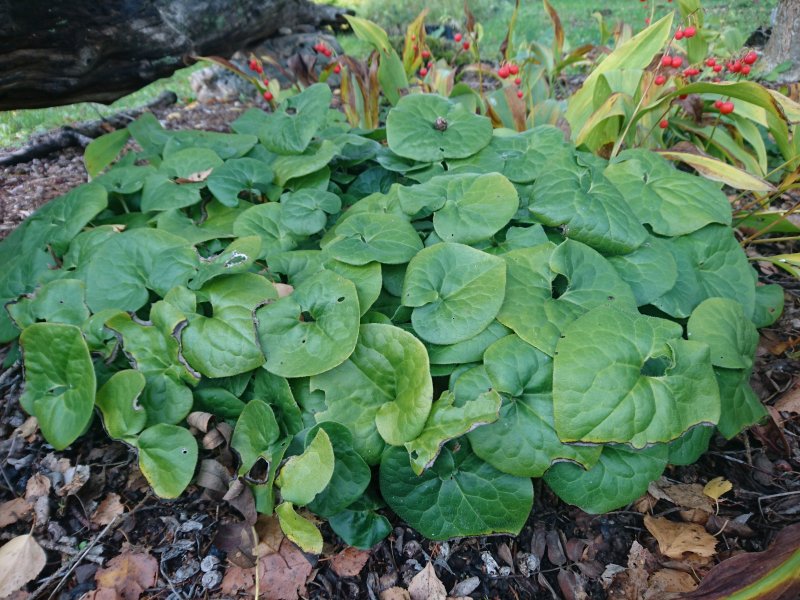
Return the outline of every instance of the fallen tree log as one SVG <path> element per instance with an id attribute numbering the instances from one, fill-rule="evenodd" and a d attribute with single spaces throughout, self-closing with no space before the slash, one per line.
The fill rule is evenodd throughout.
<path id="1" fill-rule="evenodd" d="M 167 91 L 151 102 L 140 108 L 124 111 L 102 119 L 80 122 L 35 136 L 24 147 L 5 153 L 0 153 L 0 167 L 8 166 L 30 161 L 36 158 L 40 158 L 68 147 L 78 146 L 85 147 L 94 139 L 104 134 L 126 126 L 144 112 L 173 105 L 178 101 L 175 92 Z"/>
<path id="2" fill-rule="evenodd" d="M 329 6 L 314 4 L 307 0 L 123 0 L 54 2 L 47 0 L 0 2 L 0 110 L 46 107 L 85 101 L 109 103 L 189 64 L 191 55 L 229 55 L 284 30 L 305 25 L 315 27 L 338 23 L 342 11 Z"/>

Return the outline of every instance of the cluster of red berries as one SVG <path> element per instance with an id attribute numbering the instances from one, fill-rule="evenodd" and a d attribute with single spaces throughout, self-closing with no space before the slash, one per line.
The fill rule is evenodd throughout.
<path id="1" fill-rule="evenodd" d="M 263 73 L 263 68 L 261 64 L 254 58 L 253 58 L 249 60 L 249 65 L 250 70 L 260 74 Z"/>
<path id="2" fill-rule="evenodd" d="M 518 76 L 519 72 L 519 66 L 513 63 L 508 64 L 504 64 L 499 67 L 497 71 L 498 76 L 502 79 L 506 79 L 511 76 L 515 76 L 514 83 L 518 88 L 521 84 L 523 80 Z M 517 90 L 517 98 L 522 98 L 524 95 L 522 90 Z"/>
<path id="3" fill-rule="evenodd" d="M 685 39 L 689 39 L 695 36 L 698 30 L 693 26 L 689 26 L 683 29 L 679 29 L 675 32 L 674 37 L 677 40 Z"/>
<path id="4" fill-rule="evenodd" d="M 325 57 L 330 58 L 332 55 L 332 51 L 324 42 L 320 42 L 315 44 L 313 48 L 316 52 L 323 54 Z"/>
<path id="5" fill-rule="evenodd" d="M 461 43 L 463 39 L 463 35 L 460 33 L 456 33 L 454 36 L 454 41 L 457 43 Z M 464 40 L 462 46 L 464 50 L 469 50 L 470 46 L 470 42 L 468 40 Z"/>
<path id="6" fill-rule="evenodd" d="M 664 67 L 680 68 L 683 63 L 683 58 L 679 56 L 671 56 L 666 54 L 662 56 L 661 65 Z"/>

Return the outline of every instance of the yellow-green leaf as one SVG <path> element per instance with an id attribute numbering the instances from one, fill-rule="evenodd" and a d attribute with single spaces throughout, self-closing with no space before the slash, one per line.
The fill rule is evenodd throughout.
<path id="1" fill-rule="evenodd" d="M 682 152 L 664 151 L 659 154 L 670 160 L 680 161 L 690 165 L 706 178 L 723 183 L 735 189 L 763 192 L 773 191 L 774 187 L 769 183 L 738 168 L 711 157 Z"/>

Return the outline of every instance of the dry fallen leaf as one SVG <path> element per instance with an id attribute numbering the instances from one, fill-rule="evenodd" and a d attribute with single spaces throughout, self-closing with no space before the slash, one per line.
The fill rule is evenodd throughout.
<path id="1" fill-rule="evenodd" d="M 432 563 L 429 562 L 426 567 L 414 576 L 410 582 L 408 590 L 411 600 L 445 600 L 447 595 L 445 587 L 436 575 Z"/>
<path id="2" fill-rule="evenodd" d="M 15 498 L 4 503 L 0 504 L 0 528 L 3 528 L 27 517 L 32 511 L 33 507 L 28 501 L 22 498 Z"/>
<path id="3" fill-rule="evenodd" d="M 411 597 L 408 591 L 402 588 L 398 587 L 392 587 L 380 592 L 379 597 L 380 600 L 411 600 Z"/>
<path id="4" fill-rule="evenodd" d="M 733 484 L 722 477 L 716 477 L 708 482 L 703 489 L 703 493 L 707 496 L 717 501 L 721 496 L 729 491 L 733 489 Z"/>
<path id="5" fill-rule="evenodd" d="M 153 586 L 157 583 L 158 569 L 158 563 L 156 559 L 148 554 L 123 551 L 121 554 L 111 559 L 106 568 L 97 571 L 95 578 L 98 590 L 103 589 L 114 590 L 118 598 L 125 600 L 136 600 L 141 597 L 144 590 Z"/>
<path id="6" fill-rule="evenodd" d="M 688 592 L 693 590 L 697 587 L 697 583 L 689 573 L 672 569 L 663 569 L 653 573 L 649 579 L 647 591 L 643 594 L 643 600 L 656 600 L 663 597 L 664 594 L 671 593 Z"/>
<path id="7" fill-rule="evenodd" d="M 800 414 L 800 386 L 796 386 L 783 395 L 773 406 L 779 411 L 781 411 L 796 414 Z"/>
<path id="8" fill-rule="evenodd" d="M 206 170 L 197 172 L 191 174 L 184 178 L 176 178 L 175 183 L 181 184 L 202 182 L 206 180 L 213 170 L 214 169 L 208 169 Z"/>
<path id="9" fill-rule="evenodd" d="M 715 554 L 716 539 L 705 531 L 703 527 L 694 523 L 686 523 L 674 522 L 662 517 L 652 517 L 647 514 L 644 518 L 645 526 L 658 542 L 660 552 L 666 556 L 678 559 L 683 557 L 684 553 L 689 552 L 705 557 L 710 557 Z"/>
<path id="10" fill-rule="evenodd" d="M 360 573 L 370 556 L 370 552 L 352 547 L 348 547 L 335 555 L 331 560 L 331 567 L 335 573 L 341 577 L 355 577 Z"/>
<path id="11" fill-rule="evenodd" d="M 685 509 L 698 509 L 710 513 L 714 511 L 713 503 L 709 499 L 704 493 L 704 489 L 702 485 L 698 484 L 675 484 L 671 485 L 663 486 L 663 490 L 668 496 L 672 503 Z"/>
<path id="12" fill-rule="evenodd" d="M 274 515 L 259 515 L 254 527 L 257 538 L 257 542 L 253 552 L 255 556 L 264 556 L 279 552 L 282 543 L 285 537 L 278 518 Z"/>
<path id="13" fill-rule="evenodd" d="M 0 598 L 4 598 L 15 592 L 32 580 L 37 577 L 46 564 L 46 556 L 44 551 L 31 535 L 25 534 L 14 538 L 0 548 Z"/>
<path id="14" fill-rule="evenodd" d="M 300 550 L 289 539 L 284 539 L 280 546 L 279 552 L 269 554 L 258 559 L 257 567 L 259 571 L 259 597 L 265 600 L 295 600 L 305 593 L 305 585 L 313 570 L 311 565 Z M 245 569 L 235 565 L 231 565 L 227 569 L 220 588 L 223 594 L 236 597 L 241 591 L 252 596 L 255 591 L 255 568 Z"/>
<path id="15" fill-rule="evenodd" d="M 114 493 L 109 493 L 103 501 L 97 507 L 90 519 L 93 524 L 100 526 L 108 525 L 117 517 L 125 512 L 125 508 L 119 495 Z"/>
<path id="16" fill-rule="evenodd" d="M 25 496 L 26 500 L 33 502 L 38 497 L 48 496 L 51 488 L 51 480 L 41 473 L 37 473 L 29 479 L 26 485 L 26 492 Z"/>

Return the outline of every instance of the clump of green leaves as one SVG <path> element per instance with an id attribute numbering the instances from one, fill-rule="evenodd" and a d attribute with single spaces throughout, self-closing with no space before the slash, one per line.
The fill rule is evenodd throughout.
<path id="1" fill-rule="evenodd" d="M 234 425 L 231 446 L 240 460 L 235 474 L 252 485 L 259 511 L 277 514 L 286 533 L 306 550 L 319 551 L 321 535 L 296 507 L 318 514 L 349 544 L 367 548 L 389 533 L 390 523 L 377 510 L 385 504 L 428 538 L 520 531 L 534 502 L 531 478 L 542 477 L 558 496 L 591 512 L 608 511 L 636 499 L 669 463 L 690 464 L 704 451 L 715 428 L 728 439 L 765 414 L 749 385 L 757 328 L 772 322 L 780 311 L 780 288 L 756 286 L 755 273 L 732 234 L 730 206 L 717 184 L 676 170 L 658 155 L 642 150 L 624 152 L 610 162 L 576 150 L 557 129 L 545 126 L 520 133 L 491 127 L 489 120 L 437 95 L 404 96 L 388 114 L 386 129 L 359 135 L 328 107 L 332 93 L 322 84 L 309 87 L 271 114 L 253 108 L 232 124 L 235 133 L 167 132 L 147 114 L 128 127 L 143 151 L 126 155 L 97 179 L 46 205 L 1 244 L 0 341 L 20 340 L 27 383 L 21 405 L 38 419 L 46 440 L 60 450 L 80 437 L 98 412 L 108 435 L 137 448 L 141 470 L 160 497 L 178 497 L 190 482 L 200 452 L 185 419 L 193 411 L 207 411 Z M 96 169 L 111 162 L 117 149 L 110 153 L 91 152 Z"/>

